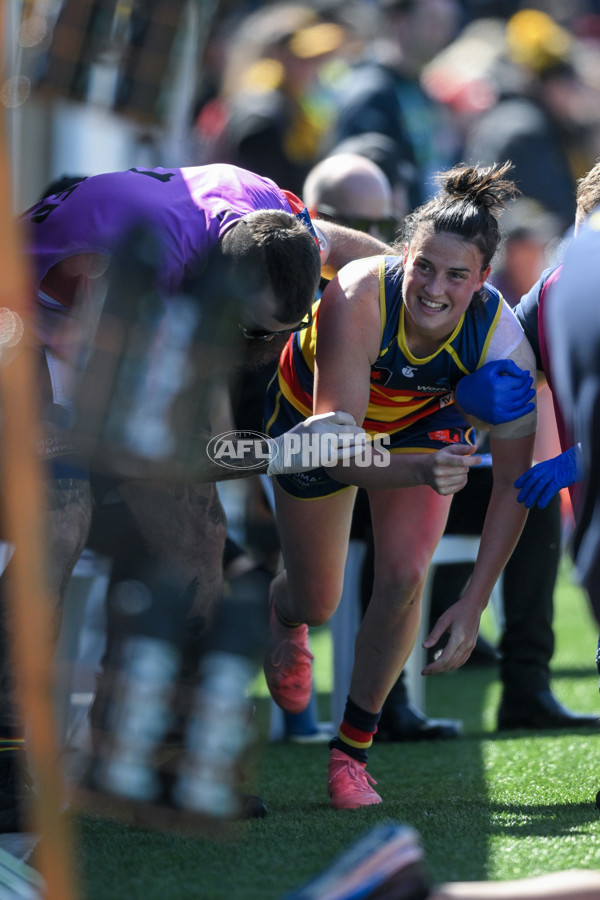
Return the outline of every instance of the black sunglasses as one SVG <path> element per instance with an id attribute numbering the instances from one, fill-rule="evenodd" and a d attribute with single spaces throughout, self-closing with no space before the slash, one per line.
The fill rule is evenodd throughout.
<path id="1" fill-rule="evenodd" d="M 240 324 L 239 326 L 244 337 L 249 340 L 258 340 L 269 341 L 278 336 L 288 336 L 296 332 L 304 329 L 308 327 L 312 324 L 312 309 L 310 309 L 300 323 L 291 328 L 278 331 L 272 331 L 249 329 Z"/>
<path id="2" fill-rule="evenodd" d="M 398 227 L 398 221 L 393 217 L 389 217 L 381 219 L 371 219 L 364 217 L 358 217 L 344 216 L 340 214 L 332 207 L 327 204 L 321 204 L 317 206 L 317 213 L 322 216 L 333 221 L 338 224 L 359 231 L 366 233 L 372 233 L 372 229 L 376 229 L 381 239 L 388 243 L 393 243 L 396 238 L 396 234 Z"/>

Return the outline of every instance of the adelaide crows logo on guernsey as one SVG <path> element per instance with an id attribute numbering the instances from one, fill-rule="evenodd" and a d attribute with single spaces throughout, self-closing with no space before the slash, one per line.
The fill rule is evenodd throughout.
<path id="1" fill-rule="evenodd" d="M 374 365 L 371 369 L 371 381 L 376 384 L 385 385 L 389 382 L 392 376 L 392 372 L 390 369 L 383 367 L 376 367 Z"/>
<path id="2" fill-rule="evenodd" d="M 428 433 L 428 436 L 431 440 L 438 441 L 445 443 L 465 443 L 465 432 L 463 429 L 455 428 L 450 428 L 448 429 L 436 430 Z"/>

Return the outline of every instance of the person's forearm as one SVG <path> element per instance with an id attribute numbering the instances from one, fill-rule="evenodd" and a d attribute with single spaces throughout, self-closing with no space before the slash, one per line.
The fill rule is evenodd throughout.
<path id="1" fill-rule="evenodd" d="M 403 488 L 426 484 L 430 482 L 429 468 L 431 464 L 430 454 L 420 454 L 414 453 L 392 454 L 383 448 L 383 452 L 368 447 L 364 459 L 370 461 L 368 465 L 359 466 L 355 460 L 349 460 L 344 463 L 327 469 L 328 473 L 332 477 L 344 484 L 349 484 L 368 489 L 388 489 Z"/>
<path id="2" fill-rule="evenodd" d="M 189 482 L 206 483 L 230 480 L 266 473 L 270 458 L 262 445 L 254 449 L 240 451 L 233 443 L 226 443 L 215 449 L 220 462 L 216 462 L 209 456 L 207 444 L 197 448 L 194 458 L 189 460 L 171 460 L 164 462 L 128 457 L 118 454 L 111 457 L 105 453 L 102 462 L 103 469 L 117 480 L 125 479 L 137 481 L 144 480 L 157 480 L 169 482 Z"/>
<path id="3" fill-rule="evenodd" d="M 194 469 L 193 473 L 195 480 L 202 482 L 212 482 L 225 481 L 247 477 L 254 475 L 266 474 L 268 466 L 268 461 L 256 460 L 252 465 L 246 457 L 243 462 L 233 466 L 223 466 L 214 464 L 209 460 L 200 462 Z"/>
<path id="4" fill-rule="evenodd" d="M 390 454 L 383 443 L 379 449 L 368 445 L 363 457 L 370 463 L 362 467 L 354 461 L 348 466 L 338 466 L 333 476 L 343 483 L 374 489 L 391 489 L 427 485 L 441 495 L 453 494 L 465 486 L 470 468 L 480 463 L 482 459 L 473 452 L 475 448 L 464 445 L 450 445 L 432 453 L 402 453 Z"/>
<path id="5" fill-rule="evenodd" d="M 511 440 L 506 440 L 490 437 L 490 446 L 493 462 L 493 487 L 485 518 L 476 565 L 463 599 L 474 602 L 480 611 L 487 605 L 491 592 L 519 538 L 527 517 L 527 511 L 517 500 L 518 493 L 514 486 L 515 475 L 525 465 L 530 464 L 533 450 L 534 434 Z"/>
<path id="6" fill-rule="evenodd" d="M 356 259 L 380 255 L 389 255 L 393 253 L 392 247 L 366 233 L 344 227 L 328 221 L 317 219 L 315 224 L 325 237 L 328 243 L 328 253 L 326 259 L 327 264 L 337 270 L 341 269 L 346 264 Z"/>
<path id="7" fill-rule="evenodd" d="M 481 536 L 480 547 L 475 567 L 467 589 L 463 597 L 472 601 L 481 609 L 486 607 L 494 586 L 510 557 L 523 529 L 527 516 L 527 511 L 516 499 L 516 491 L 510 484 L 496 483 L 492 491 Z"/>

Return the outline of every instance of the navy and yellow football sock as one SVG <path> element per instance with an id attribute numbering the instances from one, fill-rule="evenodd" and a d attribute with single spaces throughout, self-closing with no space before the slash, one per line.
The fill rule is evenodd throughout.
<path id="1" fill-rule="evenodd" d="M 329 747 L 343 752 L 362 763 L 366 763 L 368 756 L 367 752 L 373 741 L 373 736 L 377 730 L 377 726 L 381 713 L 371 713 L 364 710 L 352 701 L 348 695 L 343 720 L 338 730 L 337 736 L 330 742 Z"/>

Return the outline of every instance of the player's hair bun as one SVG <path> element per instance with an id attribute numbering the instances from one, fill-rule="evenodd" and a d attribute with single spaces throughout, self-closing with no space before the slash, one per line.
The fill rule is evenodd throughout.
<path id="1" fill-rule="evenodd" d="M 507 177 L 509 172 L 514 168 L 510 160 L 488 166 L 470 165 L 462 163 L 446 171 L 436 175 L 436 181 L 448 197 L 455 199 L 464 199 L 487 209 L 494 215 L 498 215 L 505 206 L 507 202 L 519 193 L 515 183 Z"/>

